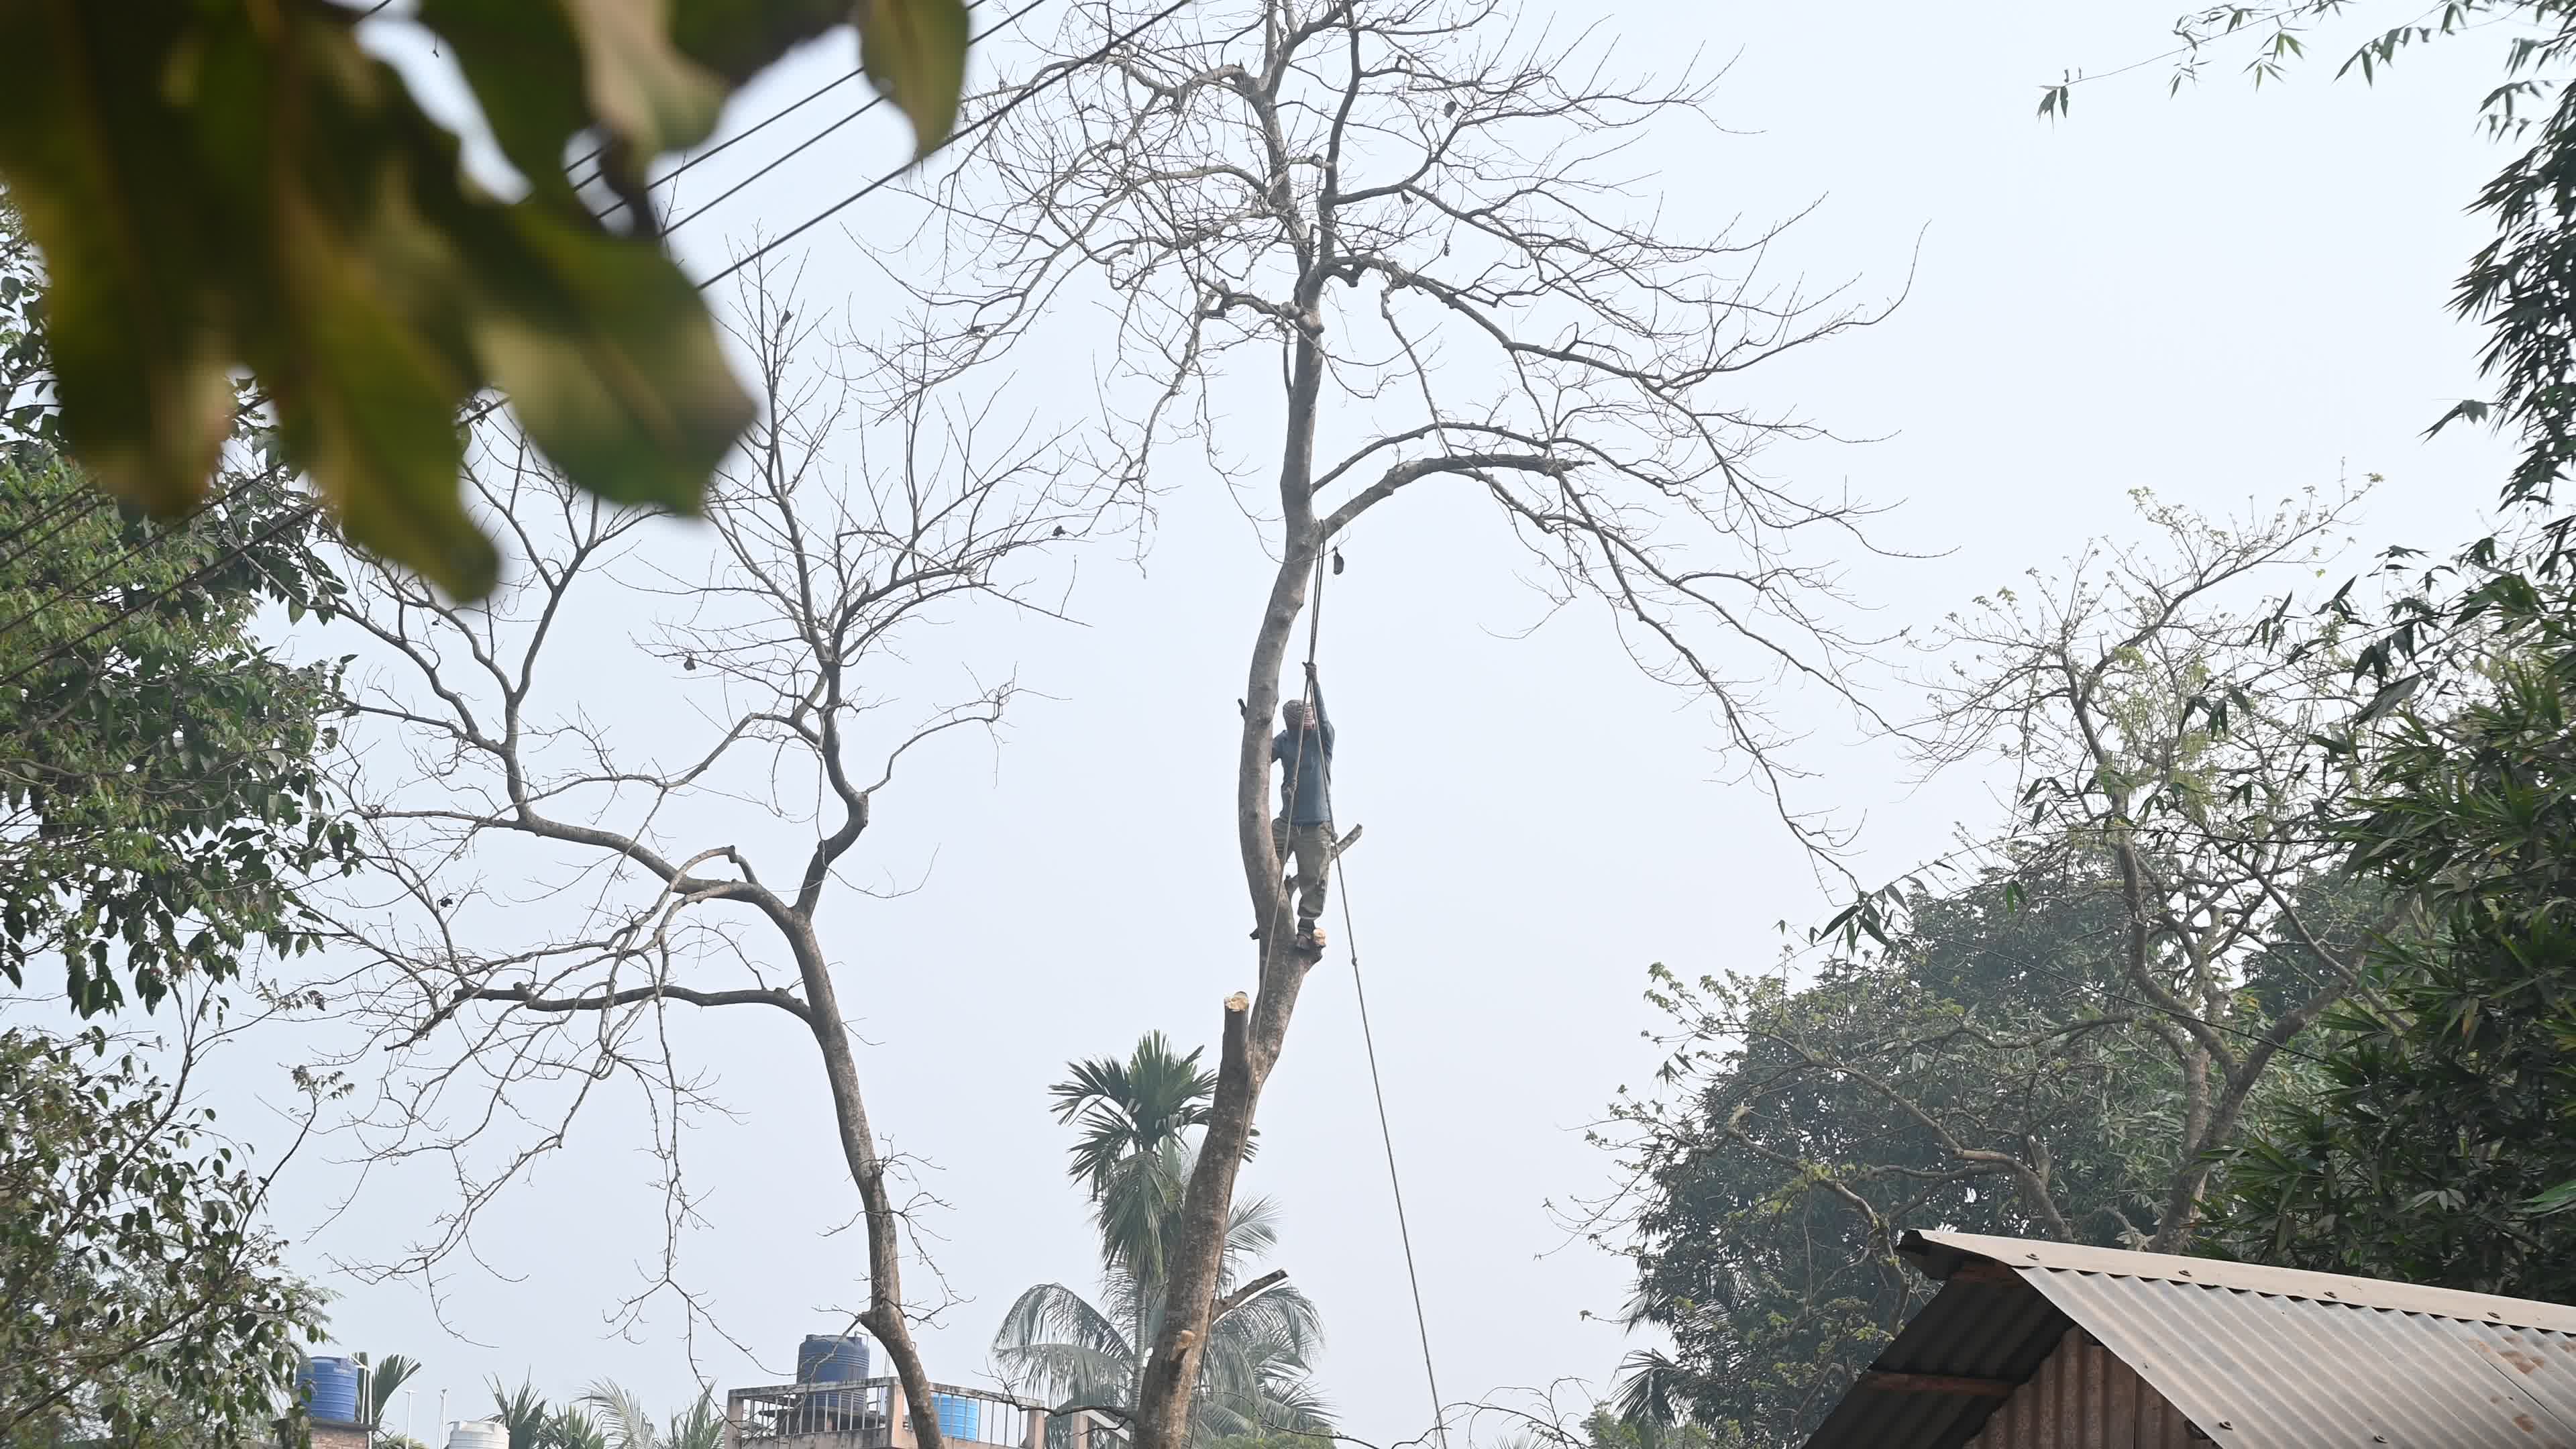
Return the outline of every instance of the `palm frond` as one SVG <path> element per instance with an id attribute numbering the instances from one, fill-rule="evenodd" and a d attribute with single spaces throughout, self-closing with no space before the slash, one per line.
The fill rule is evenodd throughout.
<path id="1" fill-rule="evenodd" d="M 1681 1408 L 1695 1382 L 1695 1376 L 1666 1354 L 1655 1350 L 1633 1350 L 1621 1364 L 1619 1379 L 1614 1382 L 1612 1405 L 1620 1419 L 1637 1424 L 1661 1426 L 1674 1424 L 1681 1419 Z"/>
<path id="2" fill-rule="evenodd" d="M 370 1422 L 382 1424 L 394 1396 L 405 1382 L 417 1375 L 421 1366 L 419 1361 L 398 1353 L 386 1355 L 369 1365 L 368 1381 L 369 1415 Z"/>
<path id="3" fill-rule="evenodd" d="M 543 1423 L 539 1435 L 540 1449 L 609 1449 L 607 1431 L 583 1404 L 576 1402 L 559 1406 Z"/>
<path id="4" fill-rule="evenodd" d="M 1203 1123 L 1214 1092 L 1216 1074 L 1198 1067 L 1201 1050 L 1178 1054 L 1164 1034 L 1149 1031 L 1138 1042 L 1127 1060 L 1096 1058 L 1070 1063 L 1071 1077 L 1050 1088 L 1060 1122 L 1080 1127 L 1068 1175 L 1089 1183 L 1097 1196 L 1120 1164 L 1139 1156 L 1154 1156 L 1167 1145 L 1180 1142 L 1185 1131 Z"/>
<path id="5" fill-rule="evenodd" d="M 1294 1361 L 1301 1369 L 1311 1363 L 1321 1349 L 1324 1337 L 1320 1312 L 1312 1302 L 1292 1284 L 1281 1284 L 1246 1302 L 1214 1323 L 1210 1335 L 1211 1346 L 1231 1341 L 1260 1346 Z"/>
<path id="6" fill-rule="evenodd" d="M 1267 1257 L 1277 1249 L 1279 1210 L 1274 1200 L 1265 1196 L 1236 1204 L 1230 1214 L 1227 1228 L 1225 1254 L 1229 1260 Z"/>
<path id="7" fill-rule="evenodd" d="M 610 1380 L 602 1379 L 593 1382 L 575 1403 L 604 1417 L 600 1425 L 609 1449 L 661 1449 L 660 1438 L 652 1417 L 639 1396 Z"/>
<path id="8" fill-rule="evenodd" d="M 495 1376 L 488 1380 L 498 1415 L 508 1433 L 509 1449 L 541 1449 L 541 1437 L 550 1413 L 550 1406 L 533 1388 L 532 1379 L 523 1378 L 523 1383 L 515 1390 L 506 1389 L 501 1380 Z"/>
<path id="9" fill-rule="evenodd" d="M 1137 1361 L 1134 1345 L 1111 1318 L 1080 1295 L 1060 1284 L 1040 1284 L 1025 1291 L 1007 1310 L 990 1346 L 1006 1378 L 1016 1390 L 1063 1402 L 1124 1402 Z"/>
<path id="10" fill-rule="evenodd" d="M 671 1415 L 663 1435 L 661 1449 L 721 1449 L 727 1425 L 722 1410 L 713 1399 L 711 1390 L 703 1388 L 688 1409 Z"/>

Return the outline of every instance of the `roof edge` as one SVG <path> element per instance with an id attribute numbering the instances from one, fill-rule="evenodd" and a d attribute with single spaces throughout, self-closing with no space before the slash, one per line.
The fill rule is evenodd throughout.
<path id="1" fill-rule="evenodd" d="M 2251 1292 L 2262 1295 L 2428 1315 L 2456 1320 L 2576 1334 L 2576 1307 L 2383 1280 L 2201 1258 L 1946 1231 L 1908 1231 L 1897 1251 L 1935 1280 L 1945 1281 L 1970 1261 L 1987 1260 L 2021 1272 L 2067 1271 Z"/>

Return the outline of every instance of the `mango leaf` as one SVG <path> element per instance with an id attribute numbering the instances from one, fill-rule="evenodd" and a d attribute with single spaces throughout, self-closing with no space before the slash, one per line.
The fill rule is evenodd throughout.
<path id="1" fill-rule="evenodd" d="M 966 61 L 971 31 L 963 0 L 857 0 L 854 13 L 860 33 L 862 69 L 870 82 L 904 111 L 915 129 L 917 154 L 927 155 L 952 135 L 963 88 Z"/>
<path id="2" fill-rule="evenodd" d="M 425 127 L 390 69 L 362 54 L 346 26 L 306 23 L 277 34 L 243 24 L 210 26 L 198 41 L 202 85 L 193 98 L 207 113 L 193 129 L 203 173 L 221 181 L 282 172 L 299 184 L 271 184 L 266 204 L 237 223 L 242 249 L 230 285 L 259 301 L 258 322 L 234 339 L 267 392 L 285 449 L 312 477 L 353 540 L 470 597 L 487 591 L 497 579 L 498 554 L 463 512 L 456 484 L 463 448 L 454 413 L 480 381 L 463 332 L 433 320 L 454 303 L 454 254 L 419 235 L 421 215 L 410 199 L 427 186 L 455 187 L 453 146 Z"/>

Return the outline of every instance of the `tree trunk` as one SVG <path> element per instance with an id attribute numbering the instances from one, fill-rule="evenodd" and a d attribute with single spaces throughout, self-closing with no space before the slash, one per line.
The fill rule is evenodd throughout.
<path id="1" fill-rule="evenodd" d="M 885 1166 L 875 1148 L 861 1092 L 855 1057 L 821 949 L 809 926 L 800 922 L 793 941 L 810 1012 L 810 1024 L 826 1067 L 843 1154 L 862 1201 L 869 1260 L 869 1304 L 858 1320 L 888 1353 L 900 1382 L 918 1449 L 946 1449 L 929 1378 L 903 1312 L 899 1250 L 900 1225 L 884 1183 Z"/>
<path id="2" fill-rule="evenodd" d="M 1236 797 L 1238 841 L 1260 934 L 1258 999 L 1236 994 L 1225 1001 L 1218 1078 L 1204 1134 L 1169 1255 L 1165 1310 L 1143 1378 L 1135 1426 L 1134 1449 L 1186 1449 L 1196 1380 L 1221 1276 L 1231 1199 L 1263 1085 L 1277 1060 L 1309 962 L 1288 948 L 1293 917 L 1270 827 L 1271 722 L 1279 699 L 1278 683 L 1297 620 L 1308 605 L 1310 579 L 1325 542 L 1312 506 L 1312 447 L 1323 360 L 1309 294 L 1290 380 L 1280 479 L 1284 547 L 1252 651 L 1239 746 Z"/>

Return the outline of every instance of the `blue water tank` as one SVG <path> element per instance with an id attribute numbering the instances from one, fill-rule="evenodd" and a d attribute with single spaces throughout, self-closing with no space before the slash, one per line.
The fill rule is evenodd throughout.
<path id="1" fill-rule="evenodd" d="M 869 1358 L 868 1341 L 864 1336 L 809 1335 L 804 1338 L 797 1356 L 797 1383 L 830 1383 L 863 1380 L 868 1376 Z"/>
<path id="2" fill-rule="evenodd" d="M 359 1367 L 353 1359 L 342 1357 L 315 1357 L 307 1360 L 297 1377 L 298 1398 L 304 1403 L 311 1418 L 317 1421 L 348 1423 L 359 1421 Z"/>
<path id="3" fill-rule="evenodd" d="M 976 1441 L 980 1439 L 980 1400 L 957 1395 L 935 1393 L 933 1397 L 937 1419 L 944 1437 L 955 1440 Z"/>

